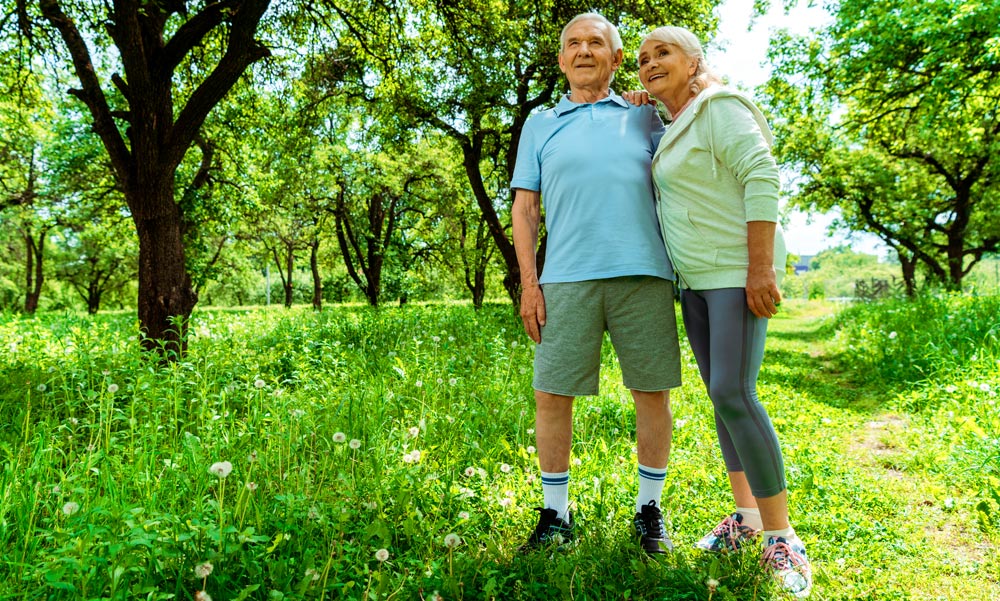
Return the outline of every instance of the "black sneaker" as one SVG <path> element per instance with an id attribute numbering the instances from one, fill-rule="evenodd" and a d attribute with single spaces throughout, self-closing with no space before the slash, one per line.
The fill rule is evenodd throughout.
<path id="1" fill-rule="evenodd" d="M 522 553 L 530 552 L 539 548 L 554 545 L 559 550 L 572 544 L 574 539 L 572 519 L 571 515 L 567 512 L 567 520 L 557 518 L 557 510 L 549 508 L 534 508 L 540 513 L 538 523 L 526 543 L 517 550 Z"/>
<path id="2" fill-rule="evenodd" d="M 641 513 L 636 514 L 633 521 L 636 535 L 639 539 L 640 547 L 648 554 L 664 554 L 673 550 L 673 544 L 667 535 L 661 511 L 653 500 L 641 507 Z"/>

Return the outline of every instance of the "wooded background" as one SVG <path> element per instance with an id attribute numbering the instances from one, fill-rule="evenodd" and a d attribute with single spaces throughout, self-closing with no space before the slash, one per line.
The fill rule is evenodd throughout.
<path id="1" fill-rule="evenodd" d="M 510 237 L 510 176 L 521 128 L 532 112 L 553 105 L 567 86 L 557 64 L 559 30 L 574 15 L 594 9 L 620 26 L 627 58 L 613 85 L 618 91 L 637 88 L 634 53 L 643 35 L 656 25 L 682 24 L 709 42 L 717 25 L 716 0 L 555 1 L 409 0 L 218 0 L 2 0 L 0 23 L 0 310 L 135 308 L 149 348 L 183 351 L 185 323 L 197 303 L 236 305 L 276 302 L 384 302 L 470 297 L 478 307 L 488 295 L 518 298 L 518 268 Z M 969 272 L 1000 245 L 1000 2 L 845 0 L 827 5 L 832 25 L 803 37 L 776 31 L 769 52 L 774 77 L 753 94 L 773 123 L 778 161 L 791 177 L 787 206 L 810 212 L 839 209 L 838 228 L 874 233 L 890 248 L 908 294 L 926 286 L 960 291 Z"/>

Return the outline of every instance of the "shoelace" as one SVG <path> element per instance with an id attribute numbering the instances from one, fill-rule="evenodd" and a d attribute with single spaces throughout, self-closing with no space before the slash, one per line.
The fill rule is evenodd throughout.
<path id="1" fill-rule="evenodd" d="M 773 569 L 781 571 L 794 569 L 795 566 L 803 566 L 807 565 L 806 559 L 800 554 L 795 551 L 785 541 L 778 541 L 769 546 L 764 552 L 761 559 L 761 563 L 769 566 Z"/>
<path id="2" fill-rule="evenodd" d="M 740 524 L 732 516 L 728 516 L 713 530 L 712 534 L 717 537 L 721 537 L 725 535 L 728 538 L 733 538 L 738 532 Z"/>
<path id="3" fill-rule="evenodd" d="M 647 520 L 644 514 L 637 522 L 638 530 L 644 535 L 652 533 L 658 536 L 661 536 L 665 534 L 665 525 L 661 515 L 655 515 L 650 519 Z"/>

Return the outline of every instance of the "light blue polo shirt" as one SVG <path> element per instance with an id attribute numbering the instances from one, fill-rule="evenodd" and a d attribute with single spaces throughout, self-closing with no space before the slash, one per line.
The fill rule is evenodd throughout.
<path id="1" fill-rule="evenodd" d="M 651 177 L 651 159 L 665 128 L 653 106 L 633 106 L 611 91 L 610 96 L 595 103 L 576 104 L 564 96 L 557 106 L 530 117 L 522 130 L 511 187 L 541 192 L 548 239 L 540 283 L 573 282 L 634 275 L 647 275 L 673 280 L 673 275 L 657 221 Z"/>

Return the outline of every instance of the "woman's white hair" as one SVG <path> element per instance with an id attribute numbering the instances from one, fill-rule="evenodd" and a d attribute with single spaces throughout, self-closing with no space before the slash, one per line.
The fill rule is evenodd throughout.
<path id="1" fill-rule="evenodd" d="M 607 35 L 613 53 L 623 48 L 623 44 L 621 36 L 616 26 L 601 14 L 594 12 L 580 14 L 576 16 L 567 23 L 562 30 L 560 36 L 560 53 L 565 48 L 566 42 L 567 32 L 571 26 L 581 21 L 596 21 L 605 27 L 607 31 Z"/>
<path id="2" fill-rule="evenodd" d="M 655 41 L 673 45 L 680 49 L 685 56 L 697 62 L 696 70 L 689 81 L 691 91 L 696 94 L 714 83 L 721 84 L 721 79 L 711 69 L 705 61 L 701 41 L 690 31 L 680 26 L 665 26 L 652 30 L 643 40 L 643 44 L 647 41 Z"/>

